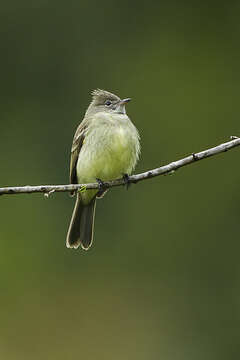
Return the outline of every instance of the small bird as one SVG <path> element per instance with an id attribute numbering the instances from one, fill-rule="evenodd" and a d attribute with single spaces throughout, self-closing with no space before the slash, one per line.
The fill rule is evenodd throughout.
<path id="1" fill-rule="evenodd" d="M 123 176 L 127 183 L 128 177 L 132 172 L 139 158 L 140 151 L 139 134 L 136 128 L 126 114 L 125 105 L 132 99 L 128 98 L 122 100 L 117 96 L 107 91 L 98 89 L 92 92 L 92 100 L 85 114 L 84 118 L 78 127 L 74 136 L 71 152 L 70 171 L 70 184 L 83 183 L 98 182 L 100 188 L 77 193 L 76 201 L 69 228 L 67 235 L 66 244 L 68 248 L 77 248 L 81 245 L 84 250 L 88 250 L 92 244 L 96 198 L 100 198 L 105 194 L 106 190 L 103 186 L 102 181 L 113 180 Z"/>

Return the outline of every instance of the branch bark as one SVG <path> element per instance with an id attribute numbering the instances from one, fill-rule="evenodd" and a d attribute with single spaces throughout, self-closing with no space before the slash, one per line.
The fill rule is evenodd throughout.
<path id="1" fill-rule="evenodd" d="M 191 164 L 195 162 L 209 157 L 214 156 L 220 153 L 225 152 L 235 147 L 240 146 L 240 138 L 231 135 L 231 141 L 226 142 L 212 148 L 207 149 L 197 153 L 193 153 L 186 157 L 163 166 L 135 175 L 129 176 L 129 183 L 136 183 L 143 180 L 149 179 L 154 177 L 171 173 L 180 168 L 187 165 Z M 43 193 L 48 196 L 55 192 L 70 192 L 76 190 L 80 190 L 84 191 L 90 189 L 99 189 L 99 183 L 89 183 L 87 184 L 81 184 L 59 185 L 48 185 L 30 186 L 4 187 L 0 188 L 0 195 L 8 194 L 39 193 Z M 124 178 L 111 181 L 107 181 L 103 183 L 106 188 L 110 188 L 116 186 L 124 185 L 125 183 Z"/>

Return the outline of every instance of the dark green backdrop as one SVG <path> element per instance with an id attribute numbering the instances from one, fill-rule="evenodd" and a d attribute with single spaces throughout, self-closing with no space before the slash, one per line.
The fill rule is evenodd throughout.
<path id="1" fill-rule="evenodd" d="M 38 194 L 0 197 L 0 358 L 6 360 L 55 359 L 146 360 L 214 360 L 239 359 L 240 303 L 240 276 L 239 253 L 240 214 L 239 169 L 240 150 L 238 149 L 180 170 L 172 176 L 161 177 L 134 185 L 128 192 L 121 188 L 114 188 L 97 206 L 94 246 L 87 252 L 65 249 L 65 237 L 74 201 L 66 193 L 53 195 L 49 200 Z M 194 3 L 187 1 L 102 1 L 12 1 L 0 3 L 1 80 L 0 137 L 0 185 L 63 184 L 68 182 L 69 155 L 73 134 L 90 100 L 89 91 L 99 87 L 133 99 L 127 111 L 141 133 L 142 155 L 136 171 L 144 171 L 228 140 L 230 135 L 240 135 L 239 114 L 240 75 L 239 70 L 240 5 L 238 1 Z"/>

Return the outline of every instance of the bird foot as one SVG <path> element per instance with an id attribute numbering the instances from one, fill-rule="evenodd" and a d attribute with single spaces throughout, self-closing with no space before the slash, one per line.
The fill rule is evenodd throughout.
<path id="1" fill-rule="evenodd" d="M 108 190 L 108 189 L 104 184 L 104 183 L 101 179 L 97 178 L 96 179 L 96 180 L 99 186 L 99 190 L 97 194 L 97 198 L 102 198 L 104 195 Z"/>
<path id="2" fill-rule="evenodd" d="M 101 191 L 101 192 L 105 190 L 106 188 L 103 181 L 101 179 L 97 178 L 96 179 L 96 180 L 99 186 L 99 191 Z"/>
<path id="3" fill-rule="evenodd" d="M 131 184 L 129 177 L 129 175 L 127 174 L 123 174 L 124 186 L 126 186 L 127 191 L 130 186 Z"/>

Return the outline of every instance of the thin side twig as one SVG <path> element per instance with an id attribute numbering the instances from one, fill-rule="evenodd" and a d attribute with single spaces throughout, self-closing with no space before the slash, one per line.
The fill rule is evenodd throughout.
<path id="1" fill-rule="evenodd" d="M 193 153 L 186 157 L 163 166 L 135 175 L 129 176 L 129 183 L 136 183 L 140 181 L 152 178 L 158 176 L 174 172 L 176 170 L 184 166 L 191 164 L 209 157 L 214 156 L 220 153 L 225 152 L 235 147 L 240 146 L 240 138 L 231 135 L 231 140 L 227 142 L 211 148 L 202 151 L 197 153 Z M 52 185 L 24 186 L 4 187 L 0 188 L 0 195 L 9 194 L 17 194 L 42 193 L 50 195 L 55 192 L 71 192 L 75 190 L 79 190 L 98 189 L 100 184 L 96 183 L 81 184 L 59 185 Z M 126 181 L 122 178 L 117 180 L 107 181 L 103 183 L 104 187 L 109 188 L 116 186 L 124 185 Z"/>

